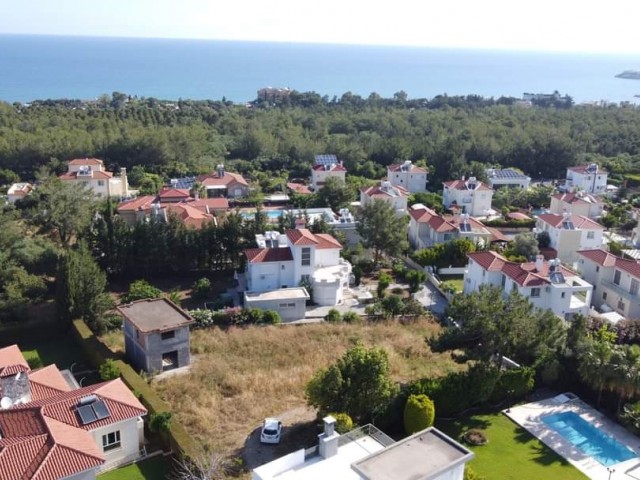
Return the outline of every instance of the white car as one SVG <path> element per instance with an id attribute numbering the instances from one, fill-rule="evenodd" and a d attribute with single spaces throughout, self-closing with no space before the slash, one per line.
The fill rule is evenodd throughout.
<path id="1" fill-rule="evenodd" d="M 260 438 L 261 443 L 275 444 L 279 443 L 281 439 L 282 423 L 278 419 L 274 418 L 266 418 L 263 423 Z"/>

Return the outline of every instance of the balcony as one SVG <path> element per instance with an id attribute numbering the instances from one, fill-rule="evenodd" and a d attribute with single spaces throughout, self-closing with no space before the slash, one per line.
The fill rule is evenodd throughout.
<path id="1" fill-rule="evenodd" d="M 629 290 L 624 288 L 609 281 L 601 280 L 601 285 L 614 292 L 625 299 L 630 300 L 634 300 L 638 298 L 638 295 L 630 293 Z"/>

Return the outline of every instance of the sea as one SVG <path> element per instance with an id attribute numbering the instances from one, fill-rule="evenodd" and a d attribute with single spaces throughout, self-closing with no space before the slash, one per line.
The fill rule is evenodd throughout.
<path id="1" fill-rule="evenodd" d="M 523 97 L 523 93 L 551 93 L 555 91 L 572 96 L 577 103 L 594 102 L 639 102 L 640 81 L 614 78 L 624 70 L 640 70 L 640 55 L 618 55 L 449 49 L 438 48 L 249 42 L 206 40 L 149 39 L 57 36 L 0 35 L 0 101 L 26 103 L 36 99 L 53 99 L 68 98 L 88 100 L 117 91 L 131 95 L 169 100 L 186 99 L 224 99 L 240 103 L 255 99 L 260 88 L 270 86 L 291 88 L 302 92 L 313 91 L 331 98 L 350 92 L 367 98 L 373 91 L 384 97 L 392 97 L 395 92 L 404 91 L 411 98 L 431 98 L 439 94 Z"/>

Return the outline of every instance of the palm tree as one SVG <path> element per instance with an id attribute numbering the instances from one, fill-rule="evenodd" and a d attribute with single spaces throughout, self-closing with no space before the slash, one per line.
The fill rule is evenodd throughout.
<path id="1" fill-rule="evenodd" d="M 637 345 L 626 345 L 615 348 L 611 361 L 613 367 L 612 372 L 612 377 L 610 381 L 610 388 L 618 394 L 617 414 L 619 414 L 622 406 L 623 400 L 634 397 L 640 390 L 640 347 Z"/>
<path id="2" fill-rule="evenodd" d="M 583 381 L 598 391 L 597 406 L 600 406 L 602 393 L 611 380 L 613 375 L 611 361 L 613 353 L 613 347 L 612 343 L 606 339 L 598 338 L 590 338 L 585 347 L 578 355 L 579 364 L 578 367 L 578 373 Z"/>

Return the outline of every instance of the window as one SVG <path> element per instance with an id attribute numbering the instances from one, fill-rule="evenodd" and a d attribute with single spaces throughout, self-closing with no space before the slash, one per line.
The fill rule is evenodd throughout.
<path id="1" fill-rule="evenodd" d="M 503 274 L 502 277 L 501 281 L 501 285 L 503 290 L 505 289 L 506 279 L 506 275 Z"/>
<path id="2" fill-rule="evenodd" d="M 617 308 L 620 310 L 624 311 L 625 307 L 625 305 L 621 298 L 620 300 L 619 298 L 617 305 Z"/>
<path id="3" fill-rule="evenodd" d="M 517 285 L 515 281 L 512 284 L 512 291 L 517 291 Z"/>
<path id="4" fill-rule="evenodd" d="M 533 298 L 540 297 L 540 288 L 532 288 L 531 291 L 531 297 Z"/>
<path id="5" fill-rule="evenodd" d="M 607 298 L 607 292 L 603 292 L 602 296 L 603 300 L 606 300 Z"/>
<path id="6" fill-rule="evenodd" d="M 302 248 L 302 252 L 301 263 L 302 266 L 310 266 L 311 264 L 311 248 L 309 247 L 304 247 L 306 248 Z"/>
<path id="7" fill-rule="evenodd" d="M 588 231 L 587 234 L 587 239 L 594 239 L 595 236 L 595 232 L 593 231 Z"/>
<path id="8" fill-rule="evenodd" d="M 640 284 L 636 279 L 632 279 L 631 282 L 630 289 L 629 291 L 631 295 L 633 295 L 637 296 L 639 290 Z"/>
<path id="9" fill-rule="evenodd" d="M 98 180 L 98 186 L 103 187 L 104 187 L 105 183 L 104 180 Z"/>
<path id="10" fill-rule="evenodd" d="M 565 296 L 566 292 L 561 292 L 561 298 L 565 298 Z"/>
<path id="11" fill-rule="evenodd" d="M 615 270 L 613 282 L 616 285 L 620 285 L 621 273 L 621 271 L 617 270 Z"/>
<path id="12" fill-rule="evenodd" d="M 600 267 L 598 266 L 597 265 L 595 271 L 598 272 L 599 272 Z"/>
<path id="13" fill-rule="evenodd" d="M 306 284 L 310 283 L 310 275 L 306 274 L 302 275 L 301 276 L 301 283 L 305 283 Z"/>
<path id="14" fill-rule="evenodd" d="M 170 339 L 175 338 L 175 330 L 171 330 L 171 331 L 162 332 L 161 334 L 161 338 L 162 340 L 166 340 Z"/>
<path id="15" fill-rule="evenodd" d="M 103 451 L 105 452 L 116 449 L 121 448 L 120 431 L 115 431 L 102 436 L 102 441 Z"/>
<path id="16" fill-rule="evenodd" d="M 281 270 L 285 270 L 285 266 L 283 263 L 281 266 Z"/>

